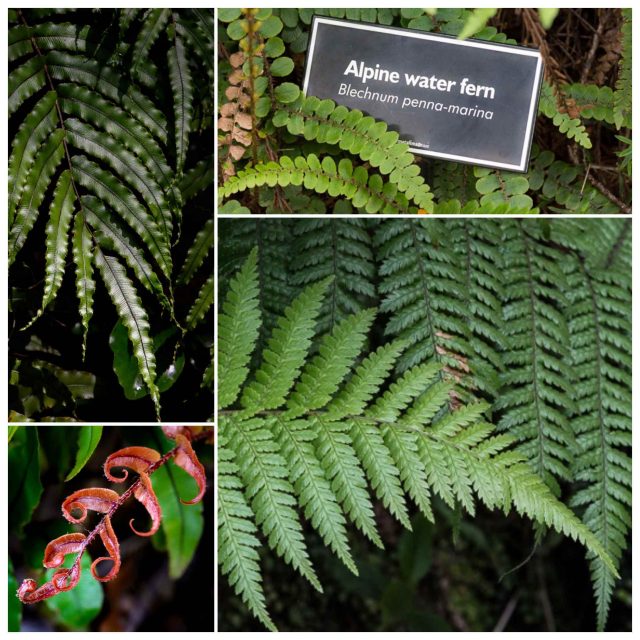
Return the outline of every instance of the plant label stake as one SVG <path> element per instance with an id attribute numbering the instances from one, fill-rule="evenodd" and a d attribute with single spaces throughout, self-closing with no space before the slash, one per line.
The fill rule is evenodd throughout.
<path id="1" fill-rule="evenodd" d="M 543 71 L 542 57 L 536 49 L 475 40 L 459 40 L 454 37 L 412 30 L 314 16 L 305 71 L 304 92 L 363 112 L 377 119 L 386 121 L 391 129 L 399 132 L 401 141 L 408 143 L 412 152 L 441 159 L 521 172 L 527 171 Z"/>

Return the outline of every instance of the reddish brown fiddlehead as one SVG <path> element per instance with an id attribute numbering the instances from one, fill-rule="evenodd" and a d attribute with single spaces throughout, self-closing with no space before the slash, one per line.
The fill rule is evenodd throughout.
<path id="1" fill-rule="evenodd" d="M 198 493 L 190 500 L 180 500 L 185 504 L 195 504 L 201 500 L 206 490 L 205 470 L 192 447 L 192 442 L 202 440 L 213 441 L 213 427 L 183 427 L 167 426 L 162 428 L 166 436 L 176 441 L 176 446 L 163 455 L 150 448 L 137 446 L 124 448 L 110 455 L 104 463 L 104 472 L 107 479 L 116 483 L 126 482 L 130 469 L 138 474 L 138 478 L 121 494 L 111 489 L 101 488 L 80 489 L 67 497 L 62 504 L 62 515 L 73 524 L 83 524 L 90 510 L 104 515 L 90 533 L 69 533 L 52 540 L 46 547 L 42 565 L 49 569 L 60 567 L 68 554 L 77 554 L 71 568 L 59 568 L 47 582 L 38 587 L 36 581 L 30 578 L 24 580 L 18 589 L 17 596 L 25 604 L 35 603 L 72 589 L 78 583 L 81 573 L 81 559 L 86 549 L 96 537 L 100 537 L 107 554 L 94 560 L 91 566 L 91 572 L 94 578 L 103 582 L 111 580 L 118 574 L 121 564 L 119 543 L 111 523 L 113 515 L 132 495 L 145 507 L 151 518 L 151 528 L 145 532 L 138 531 L 130 520 L 131 531 L 140 536 L 150 536 L 157 532 L 162 518 L 161 508 L 153 489 L 150 477 L 156 470 L 171 460 L 192 476 L 198 486 Z M 99 564 L 106 561 L 114 563 L 104 576 L 99 575 L 97 569 Z M 120 476 L 112 473 L 113 468 L 123 468 Z"/>

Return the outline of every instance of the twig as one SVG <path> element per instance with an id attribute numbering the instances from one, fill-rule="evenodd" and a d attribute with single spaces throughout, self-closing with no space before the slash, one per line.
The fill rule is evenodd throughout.
<path id="1" fill-rule="evenodd" d="M 503 632 L 510 620 L 514 612 L 518 602 L 519 598 L 519 593 L 515 593 L 510 599 L 493 629 L 493 632 Z"/>

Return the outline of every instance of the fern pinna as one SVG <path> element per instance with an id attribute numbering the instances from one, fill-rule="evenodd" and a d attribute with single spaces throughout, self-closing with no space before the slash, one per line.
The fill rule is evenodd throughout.
<path id="1" fill-rule="evenodd" d="M 600 538 L 561 503 L 513 446 L 513 437 L 497 433 L 485 417 L 489 404 L 477 400 L 462 405 L 455 392 L 455 380 L 442 376 L 442 364 L 432 358 L 408 369 L 383 392 L 383 387 L 408 343 L 401 340 L 392 341 L 360 359 L 377 310 L 368 308 L 347 316 L 318 340 L 315 355 L 310 355 L 318 317 L 331 282 L 329 277 L 307 287 L 294 299 L 277 322 L 253 372 L 249 369 L 259 330 L 257 253 L 255 249 L 231 282 L 219 319 L 219 348 L 219 563 L 234 589 L 266 627 L 275 628 L 266 605 L 259 564 L 260 532 L 271 550 L 321 590 L 320 581 L 307 552 L 300 513 L 351 571 L 357 572 L 348 544 L 347 529 L 349 521 L 376 545 L 383 546 L 373 515 L 370 489 L 400 523 L 409 528 L 408 501 L 409 497 L 426 517 L 433 520 L 431 501 L 435 495 L 451 506 L 458 504 L 473 516 L 477 500 L 491 509 L 513 510 L 581 542 L 614 577 L 617 571 Z"/>
<path id="2" fill-rule="evenodd" d="M 95 280 L 101 278 L 129 337 L 142 381 L 160 414 L 157 364 L 153 340 L 158 327 L 149 326 L 149 300 L 168 318 L 177 335 L 183 336 L 201 322 L 213 303 L 213 279 L 209 275 L 213 237 L 212 211 L 195 196 L 212 185 L 213 158 L 193 160 L 209 130 L 213 91 L 214 21 L 212 10 L 164 10 L 10 10 L 8 44 L 9 70 L 9 124 L 12 140 L 9 162 L 9 265 L 18 273 L 28 255 L 39 251 L 39 226 L 44 227 L 44 290 L 39 308 L 31 304 L 17 309 L 16 328 L 28 328 L 54 304 L 61 291 L 70 245 L 75 268 L 77 296 L 82 328 L 82 352 L 85 356 L 96 297 L 103 295 Z M 188 215 L 187 233 L 182 234 L 183 215 Z"/>

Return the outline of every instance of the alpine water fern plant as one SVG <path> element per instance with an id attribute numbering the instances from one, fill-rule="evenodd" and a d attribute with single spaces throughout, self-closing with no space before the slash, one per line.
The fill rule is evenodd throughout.
<path id="1" fill-rule="evenodd" d="M 78 346 L 84 357 L 98 299 L 104 295 L 96 280 L 101 280 L 127 333 L 142 383 L 160 415 L 159 369 L 153 342 L 161 328 L 173 327 L 175 352 L 169 367 L 176 368 L 178 353 L 213 304 L 211 249 L 213 241 L 212 211 L 200 193 L 212 188 L 213 159 L 204 142 L 211 127 L 213 92 L 214 19 L 212 10 L 164 10 L 10 10 L 8 41 L 9 73 L 9 127 L 12 140 L 9 161 L 9 263 L 12 273 L 20 273 L 35 254 L 44 253 L 44 289 L 40 306 L 22 305 L 15 309 L 15 329 L 36 331 L 44 313 L 55 307 L 69 262 L 73 261 L 82 338 Z M 43 243 L 40 230 L 46 224 Z"/>
<path id="2" fill-rule="evenodd" d="M 558 213 L 631 213 L 630 179 L 613 177 L 625 162 L 619 155 L 631 137 L 631 13 L 627 9 L 583 14 L 577 23 L 562 9 L 552 19 L 542 10 L 527 9 L 518 13 L 507 10 L 433 9 L 250 9 L 231 8 L 219 10 L 219 170 L 218 201 L 222 212 L 231 213 L 511 213 L 515 214 Z M 529 172 L 524 175 L 451 163 L 413 155 L 391 125 L 330 100 L 303 94 L 300 87 L 311 22 L 315 14 L 510 44 L 524 44 L 539 47 L 545 62 L 545 77 L 540 98 L 536 141 Z M 554 29 L 564 20 L 572 32 L 586 27 L 584 42 L 591 42 L 593 32 L 616 35 L 593 41 L 595 48 L 561 61 L 567 49 L 557 44 Z M 547 171 L 541 173 L 534 159 L 542 153 Z M 604 49 L 600 64 L 593 62 L 599 45 Z M 559 180 L 564 188 L 553 188 Z M 574 49 L 584 45 L 576 41 Z"/>
<path id="3" fill-rule="evenodd" d="M 499 373 L 490 375 L 495 386 L 503 373 L 496 353 L 508 354 L 513 344 L 499 326 L 483 331 L 503 299 L 505 318 L 510 314 L 508 285 L 503 288 L 489 264 L 501 251 L 499 226 L 493 221 L 478 221 L 467 229 L 457 222 L 455 234 L 437 234 L 438 221 L 420 224 L 409 220 L 380 222 L 378 232 L 387 236 L 386 250 L 412 226 L 424 227 L 420 242 L 443 247 L 414 257 L 402 242 L 396 242 L 397 270 L 414 260 L 427 267 L 424 279 L 454 278 L 460 288 L 471 281 L 467 302 L 475 320 L 462 336 L 402 358 L 412 347 L 412 336 L 401 333 L 376 348 L 369 345 L 379 311 L 363 305 L 328 324 L 322 314 L 335 279 L 321 270 L 299 286 L 299 293 L 283 311 L 256 358 L 261 322 L 259 255 L 255 248 L 228 282 L 219 318 L 219 513 L 219 564 L 235 591 L 266 628 L 274 629 L 263 591 L 259 550 L 264 544 L 321 592 L 321 581 L 309 556 L 302 522 L 306 522 L 351 572 L 358 574 L 347 535 L 351 525 L 378 547 L 384 546 L 374 515 L 374 498 L 404 527 L 411 528 L 409 515 L 415 507 L 433 522 L 433 500 L 474 515 L 478 506 L 515 512 L 584 544 L 591 561 L 602 627 L 628 525 L 630 463 L 626 399 L 613 366 L 602 368 L 615 352 L 613 336 L 599 353 L 585 347 L 586 336 L 601 326 L 626 335 L 628 328 L 623 319 L 627 294 L 609 287 L 612 278 L 601 276 L 599 288 L 605 285 L 608 299 L 597 306 L 601 314 L 612 304 L 614 312 L 594 326 L 596 314 L 587 305 L 577 304 L 573 342 L 578 369 L 575 401 L 563 407 L 580 423 L 573 443 L 581 452 L 565 467 L 575 474 L 577 491 L 571 505 L 586 510 L 583 521 L 553 494 L 557 488 L 539 466 L 527 442 L 531 435 L 520 429 L 498 429 L 490 422 L 508 409 L 500 408 L 501 388 L 474 385 L 459 365 L 481 378 L 489 361 Z M 473 247 L 467 273 L 448 270 L 443 256 L 456 256 L 463 241 Z M 319 261 L 338 234 L 318 225 L 328 239 L 324 244 L 305 237 L 303 253 L 308 256 L 317 245 Z M 455 297 L 448 310 L 443 286 L 433 305 L 443 317 L 462 315 Z M 407 316 L 421 319 L 426 335 L 441 331 L 411 310 Z M 605 392 L 606 423 L 592 400 Z M 526 241 L 543 245 L 545 236 L 532 233 Z M 401 294 L 396 299 L 411 307 L 415 298 Z M 408 282 L 414 277 L 409 270 L 395 277 Z M 531 368 L 515 377 L 524 386 Z M 616 515 L 615 523 L 603 516 L 603 508 Z M 602 455 L 596 433 L 610 450 Z M 533 372 L 534 377 L 559 376 L 543 371 Z M 523 233 L 515 220 L 508 232 Z M 544 250 L 537 247 L 538 262 L 545 262 Z M 458 321 L 445 325 L 455 332 Z M 363 228 L 355 221 L 354 236 Z M 547 446 L 555 454 L 553 437 Z M 422 302 L 429 293 L 419 289 Z M 546 350 L 546 338 L 538 346 Z"/>

